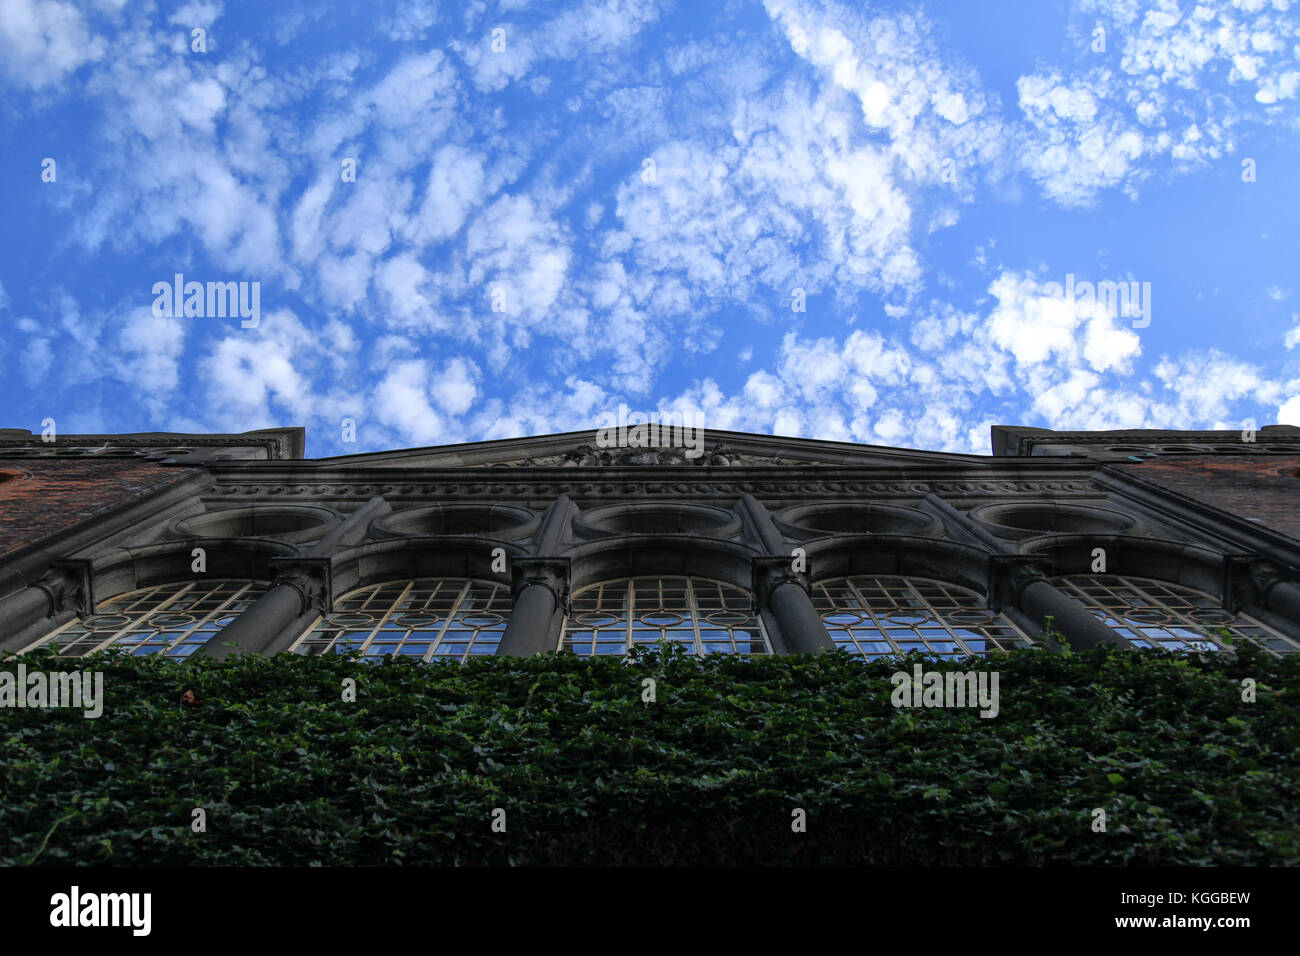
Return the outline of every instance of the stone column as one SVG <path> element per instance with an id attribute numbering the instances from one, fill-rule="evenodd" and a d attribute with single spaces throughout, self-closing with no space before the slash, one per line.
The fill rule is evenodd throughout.
<path id="1" fill-rule="evenodd" d="M 815 653 L 835 647 L 810 599 L 807 572 L 793 571 L 793 558 L 781 555 L 755 556 L 751 559 L 752 577 L 752 591 L 757 609 L 771 614 L 777 625 L 781 647 L 774 647 L 778 652 L 795 653 Z"/>
<path id="2" fill-rule="evenodd" d="M 528 656 L 556 649 L 557 641 L 554 628 L 557 613 L 568 609 L 571 569 L 569 557 L 529 557 L 514 560 L 512 567 L 513 608 L 498 651 L 499 656 Z"/>
<path id="3" fill-rule="evenodd" d="M 212 638 L 198 653 L 222 659 L 240 651 L 269 654 L 284 650 L 320 615 L 328 613 L 332 608 L 331 561 L 335 552 L 364 538 L 373 519 L 391 511 L 391 507 L 382 496 L 374 496 L 318 541 L 301 557 L 272 559 L 271 564 L 277 570 L 274 585 L 229 625 Z"/>
<path id="4" fill-rule="evenodd" d="M 0 599 L 0 651 L 21 650 L 77 615 L 85 615 L 94 611 L 89 562 L 82 559 L 54 562 L 41 578 L 31 584 Z"/>
<path id="5" fill-rule="evenodd" d="M 497 655 L 514 656 L 528 656 L 557 649 L 558 639 L 555 629 L 557 614 L 568 609 L 571 577 L 570 559 L 558 557 L 571 519 L 572 505 L 567 495 L 560 494 L 548 507 L 539 527 L 531 555 L 512 561 L 512 610 Z"/>
<path id="6" fill-rule="evenodd" d="M 1104 644 L 1128 647 L 1129 643 L 1094 614 L 1053 585 L 1042 572 L 1046 560 L 1032 556 L 1010 555 L 993 555 L 990 567 L 990 594 L 997 602 L 1014 607 L 1037 626 L 1042 627 L 1050 616 L 1054 628 L 1062 634 L 1073 650 L 1084 650 Z"/>
<path id="7" fill-rule="evenodd" d="M 273 586 L 230 624 L 215 635 L 196 653 L 222 659 L 238 653 L 270 654 L 287 648 L 297 636 L 319 616 L 328 612 L 331 606 L 329 558 L 320 557 L 271 559 L 276 574 Z"/>
<path id="8" fill-rule="evenodd" d="M 1243 605 L 1258 607 L 1278 615 L 1300 627 L 1300 584 L 1296 577 L 1296 572 L 1276 562 L 1255 554 L 1228 555 L 1225 565 L 1224 606 L 1234 610 Z"/>
<path id="9" fill-rule="evenodd" d="M 1267 590 L 1265 596 L 1265 609 L 1284 617 L 1300 627 L 1300 584 L 1292 580 L 1277 580 Z"/>
<path id="10" fill-rule="evenodd" d="M 741 508 L 768 555 L 752 559 L 752 587 L 756 605 L 760 611 L 769 611 L 776 622 L 785 653 L 814 653 L 835 647 L 810 599 L 809 592 L 810 572 L 805 568 L 797 573 L 794 569 L 794 555 L 784 556 L 784 552 L 793 550 L 775 525 L 767 508 L 750 494 L 746 493 L 741 497 Z"/>
<path id="11" fill-rule="evenodd" d="M 937 495 L 929 494 L 924 499 L 925 506 L 942 519 L 950 532 L 957 532 L 973 544 L 989 551 L 989 580 L 987 590 L 990 606 L 1008 606 L 1015 609 L 1037 628 L 1043 628 L 1048 617 L 1052 619 L 1052 626 L 1064 636 L 1072 648 L 1080 650 L 1105 644 L 1128 647 L 1128 642 L 1083 606 L 1050 583 L 1045 572 L 1050 571 L 1050 562 L 1044 557 L 1020 554 L 1015 546 L 1001 540 Z"/>

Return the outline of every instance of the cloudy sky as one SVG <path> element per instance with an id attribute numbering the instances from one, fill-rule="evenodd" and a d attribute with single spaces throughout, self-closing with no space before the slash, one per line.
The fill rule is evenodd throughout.
<path id="1" fill-rule="evenodd" d="M 990 423 L 1077 429 L 1235 427 L 1300 422 L 1300 10 L 1286 0 L 1018 0 L 911 2 L 592 0 L 570 3 L 397 0 L 153 3 L 146 0 L 0 0 L 0 426 L 39 429 L 47 417 L 64 433 L 307 426 L 310 457 L 591 428 L 613 409 L 698 411 L 708 427 L 987 454 Z M 204 294 L 177 310 L 155 284 L 245 282 L 255 319 L 211 314 Z M 1084 283 L 1126 283 L 1134 303 L 1090 301 Z"/>

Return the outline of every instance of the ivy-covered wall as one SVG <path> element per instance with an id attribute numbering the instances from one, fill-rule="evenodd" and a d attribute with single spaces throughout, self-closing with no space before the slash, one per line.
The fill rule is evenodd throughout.
<path id="1" fill-rule="evenodd" d="M 28 671 L 101 670 L 106 704 L 98 720 L 70 710 L 0 709 L 0 864 L 814 864 L 1296 864 L 1300 856 L 1300 657 L 1278 660 L 1243 646 L 1235 655 L 1192 657 L 1103 649 L 1080 654 L 1024 651 L 980 661 L 922 662 L 926 670 L 997 670 L 1000 702 L 997 717 L 981 718 L 976 708 L 895 708 L 890 674 L 919 662 L 869 664 L 836 654 L 742 660 L 719 656 L 700 661 L 657 653 L 628 661 L 557 656 L 473 660 L 464 665 L 362 664 L 340 657 L 165 661 L 153 658 L 57 659 L 43 652 L 21 658 Z M 355 701 L 344 701 L 348 677 L 356 681 Z"/>

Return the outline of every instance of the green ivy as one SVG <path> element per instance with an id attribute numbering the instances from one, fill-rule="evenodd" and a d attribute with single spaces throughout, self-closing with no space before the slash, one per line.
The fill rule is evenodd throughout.
<path id="1" fill-rule="evenodd" d="M 102 669 L 107 702 L 99 720 L 66 710 L 0 709 L 0 865 L 658 864 L 744 863 L 1234 865 L 1300 863 L 1300 657 L 1273 659 L 1247 643 L 1230 654 L 1184 656 L 1103 648 L 1067 654 L 1018 651 L 983 660 L 923 663 L 929 670 L 998 670 L 999 716 L 987 720 L 971 709 L 894 709 L 890 674 L 916 661 L 866 663 L 841 653 L 742 660 L 719 655 L 700 660 L 658 650 L 627 661 L 559 656 L 473 659 L 462 665 L 424 665 L 398 659 L 371 666 L 338 656 L 171 660 L 99 656 L 73 661 L 38 652 L 22 658 L 29 670 Z M 807 832 L 791 832 L 793 809 L 806 810 Z M 1257 701 L 1242 701 L 1242 679 L 1256 680 Z M 206 833 L 190 829 L 195 807 L 206 811 Z M 505 809 L 506 833 L 492 832 L 493 809 Z M 356 703 L 342 701 L 344 679 L 356 679 Z M 644 678 L 655 680 L 655 702 L 642 701 Z M 1106 811 L 1106 832 L 1092 830 L 1096 808 Z"/>

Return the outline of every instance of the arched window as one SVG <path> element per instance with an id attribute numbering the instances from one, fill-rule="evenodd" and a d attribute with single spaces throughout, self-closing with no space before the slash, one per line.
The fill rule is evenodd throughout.
<path id="1" fill-rule="evenodd" d="M 560 648 L 582 655 L 621 655 L 634 645 L 653 645 L 662 640 L 671 641 L 690 654 L 730 653 L 743 655 L 772 653 L 770 642 L 752 607 L 750 592 L 734 586 L 698 577 L 648 576 L 604 582 L 579 589 L 572 596 L 570 613 L 565 621 Z"/>
<path id="2" fill-rule="evenodd" d="M 1176 651 L 1219 651 L 1229 646 L 1217 630 L 1224 627 L 1236 638 L 1252 638 L 1274 653 L 1296 653 L 1300 645 L 1245 614 L 1235 614 L 1223 608 L 1219 599 L 1186 586 L 1150 579 L 1113 575 L 1084 575 L 1058 577 L 1052 583 L 1094 613 L 1136 648 L 1160 647 Z"/>
<path id="3" fill-rule="evenodd" d="M 60 656 L 80 657 L 93 652 L 113 648 L 138 656 L 161 653 L 174 658 L 188 657 L 210 640 L 267 589 L 267 584 L 238 580 L 204 580 L 162 584 L 126 593 L 101 602 L 94 614 L 67 623 L 25 650 L 43 646 L 57 646 Z"/>
<path id="4" fill-rule="evenodd" d="M 497 653 L 511 607 L 510 589 L 496 583 L 459 578 L 433 578 L 380 583 L 353 591 L 335 602 L 335 610 L 322 618 L 290 648 L 299 654 L 348 653 L 358 651 L 369 661 L 393 654 L 423 660 L 463 661 L 468 655 L 489 655 Z"/>
<path id="5" fill-rule="evenodd" d="M 978 594 L 953 584 L 920 578 L 892 576 L 854 576 L 818 582 L 813 587 L 812 601 L 836 647 L 871 659 L 913 652 L 942 657 L 981 655 L 994 650 L 1029 646 L 1029 641 L 1007 618 L 986 608 Z"/>

